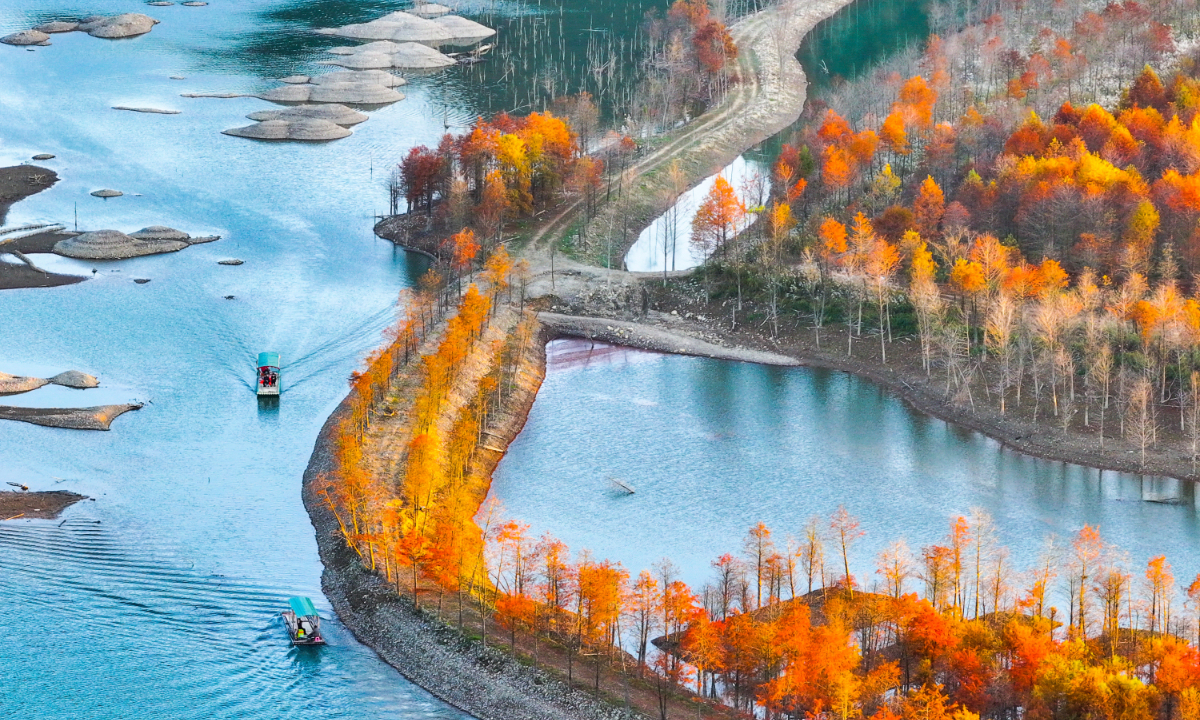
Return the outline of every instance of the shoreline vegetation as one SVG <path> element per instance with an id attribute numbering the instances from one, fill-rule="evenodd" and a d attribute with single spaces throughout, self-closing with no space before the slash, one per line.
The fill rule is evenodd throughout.
<path id="1" fill-rule="evenodd" d="M 544 643 L 532 667 L 498 650 L 506 633 L 489 620 L 496 593 L 482 565 L 483 532 L 472 519 L 487 495 L 492 470 L 524 423 L 545 371 L 545 340 L 530 312 L 496 303 L 496 294 L 480 295 L 472 284 L 456 309 L 444 294 L 416 299 L 417 313 L 402 320 L 393 345 L 372 358 L 367 371 L 354 379 L 352 392 L 323 427 L 304 479 L 304 501 L 317 531 L 318 546 L 326 569 L 321 584 L 344 623 L 364 642 L 405 675 L 440 698 L 480 718 L 612 718 L 624 716 L 615 706 L 565 686 L 553 671 L 554 648 Z M 455 574 L 455 594 L 418 572 L 419 563 L 438 554 L 446 571 Z M 404 538 L 404 551 L 386 538 Z M 436 525 L 438 541 L 426 539 Z"/>
<path id="2" fill-rule="evenodd" d="M 1200 629 L 1200 612 L 1176 609 L 1178 589 L 1166 558 L 1149 558 L 1143 583 L 1130 559 L 1087 526 L 1064 545 L 1051 545 L 1035 567 L 1017 571 L 984 513 L 954 519 L 945 542 L 911 552 L 901 539 L 876 558 L 878 579 L 850 573 L 854 542 L 865 532 L 845 509 L 809 521 L 800 537 L 779 538 L 761 523 L 751 528 L 740 551 L 714 560 L 714 581 L 695 592 L 681 582 L 667 559 L 634 578 L 620 565 L 578 551 L 573 562 L 564 544 L 549 536 L 538 538 L 485 502 L 493 468 L 522 427 L 544 376 L 546 342 L 560 334 L 579 336 L 595 328 L 595 319 L 533 314 L 521 273 L 500 246 L 474 279 L 488 290 L 447 282 L 406 302 L 391 341 L 352 378 L 352 392 L 324 426 L 305 475 L 303 493 L 326 569 L 322 587 L 354 634 L 423 688 L 480 718 L 733 717 L 762 710 L 783 717 L 823 711 L 833 717 L 975 719 L 1025 711 L 1044 718 L 1066 706 L 1086 713 L 1126 707 L 1133 717 L 1187 718 L 1200 709 L 1200 652 L 1187 641 Z M 615 322 L 603 329 L 636 346 L 639 326 Z M 1190 604 L 1200 599 L 1200 577 L 1185 588 Z M 922 582 L 923 595 L 908 591 Z"/>
<path id="3" fill-rule="evenodd" d="M 380 222 L 376 233 L 438 259 L 389 346 L 373 356 L 317 442 L 303 490 L 327 570 L 322 582 L 346 624 L 389 662 L 436 695 L 480 717 L 590 717 L 622 707 L 647 716 L 826 713 L 839 718 L 1054 716 L 1060 711 L 1106 712 L 1114 701 L 1140 718 L 1200 711 L 1200 654 L 1184 640 L 1195 627 L 1170 610 L 1176 591 L 1166 558 L 1150 558 L 1144 595 L 1127 560 L 1089 527 L 1032 573 L 1013 575 L 985 517 L 958 518 L 946 545 L 923 548 L 916 558 L 900 542 L 878 559 L 887 593 L 869 592 L 850 574 L 849 549 L 862 530 L 843 508 L 826 524 L 811 522 L 807 548 L 771 555 L 770 529 L 757 525 L 746 539 L 744 558 L 714 561 L 724 589 L 706 585 L 702 597 L 674 579 L 669 561 L 632 581 L 624 567 L 580 553 L 573 564 L 560 541 L 528 537 L 527 527 L 484 504 L 492 468 L 524 421 L 544 369 L 544 340 L 559 333 L 649 349 L 782 365 L 808 364 L 855 372 L 893 389 L 918 409 L 983 432 L 1023 452 L 1082 464 L 1192 478 L 1181 455 L 1155 451 L 1152 387 L 1143 403 L 1141 454 L 1135 461 L 1125 428 L 1101 452 L 1071 433 L 1072 407 L 1055 433 L 1042 405 L 1075 397 L 1060 364 L 1044 386 L 1040 355 L 1029 360 L 1036 392 L 1031 408 L 1021 408 L 1019 383 L 1012 414 L 990 412 L 989 381 L 970 392 L 988 347 L 978 311 L 983 288 L 967 288 L 960 263 L 982 264 L 967 242 L 939 273 L 930 253 L 964 214 L 950 211 L 932 177 L 947 135 L 933 120 L 943 79 L 906 82 L 881 133 L 901 175 L 931 171 L 901 206 L 903 182 L 876 154 L 881 135 L 826 118 L 798 147 L 786 146 L 756 211 L 762 218 L 742 241 L 729 231 L 748 210 L 728 183 L 717 182 L 692 231 L 709 262 L 693 273 L 649 277 L 599 268 L 629 246 L 629 217 L 640 223 L 667 206 L 707 170 L 669 161 L 686 146 L 723 158 L 728 149 L 704 144 L 704 135 L 744 109 L 759 84 L 744 76 L 705 115 L 636 158 L 621 140 L 605 157 L 621 163 L 614 201 L 611 166 L 604 201 L 599 198 L 605 171 L 566 152 L 555 172 L 525 175 L 526 140 L 551 141 L 553 116 L 501 117 L 437 148 L 414 148 L 393 184 L 393 202 L 405 195 L 412 213 Z M 997 250 L 1005 272 L 1025 272 L 1030 297 L 1057 298 L 1070 277 L 1050 258 L 1037 267 Z M 947 359 L 933 359 L 919 291 L 894 289 L 890 277 L 904 266 L 936 297 Z M 883 221 L 877 235 L 860 207 L 883 176 Z M 1020 99 L 1052 79 L 1033 73 L 1008 84 L 1001 98 Z M 488 262 L 472 277 L 480 244 L 467 228 L 442 243 L 435 225 L 479 229 Z M 887 232 L 919 234 L 900 257 Z M 739 47 L 736 68 L 770 73 Z M 964 552 L 974 552 L 974 591 L 962 577 Z M 518 226 L 516 263 L 498 240 Z M 797 561 L 808 564 L 809 593 L 797 592 Z M 905 593 L 905 580 L 924 579 L 925 598 Z M 1025 124 L 1045 154 L 1051 133 Z M 494 413 L 517 419 L 493 438 Z M 641 626 L 635 654 L 626 649 L 631 623 Z M 522 360 L 532 343 L 542 357 L 529 369 Z M 584 688 L 609 704 L 583 707 Z M 1171 680 L 1160 668 L 1193 665 Z M 855 233 L 830 216 L 838 205 Z M 510 646 L 507 659 L 490 654 L 497 644 Z M 1067 615 L 1046 601 L 1062 594 Z M 566 186 L 576 199 L 551 203 Z M 830 543 L 830 568 L 817 547 Z M 1200 577 L 1187 594 L 1200 602 Z M 819 564 L 820 598 L 811 587 Z M 703 28 L 704 12 L 688 20 Z"/>
<path id="4" fill-rule="evenodd" d="M 707 260 L 700 270 L 660 276 L 607 274 L 605 293 L 553 293 L 572 314 L 665 324 L 714 342 L 778 352 L 808 364 L 854 372 L 886 385 L 919 410 L 978 431 L 1026 454 L 1104 469 L 1196 480 L 1200 454 L 1200 287 L 1197 283 L 1196 183 L 1200 181 L 1200 146 L 1193 88 L 1198 85 L 1195 23 L 1173 24 L 1174 9 L 1082 3 L 1071 7 L 1038 2 L 1011 18 L 983 6 L 939 29 L 945 33 L 810 102 L 805 119 L 758 188 L 735 188 L 717 181 L 687 239 Z M 585 241 L 568 233 L 561 243 L 570 256 L 594 262 L 588 246 L 605 245 L 605 235 Z M 629 243 L 609 230 L 607 244 L 623 254 Z M 745 233 L 734 230 L 752 210 L 760 219 Z"/>

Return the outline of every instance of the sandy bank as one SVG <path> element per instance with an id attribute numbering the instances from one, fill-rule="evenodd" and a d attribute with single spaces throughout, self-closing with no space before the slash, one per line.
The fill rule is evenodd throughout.
<path id="1" fill-rule="evenodd" d="M 48 491 L 36 492 L 0 491 L 0 520 L 25 519 L 56 519 L 63 510 L 77 502 L 88 499 L 86 496 L 67 491 Z"/>
<path id="2" fill-rule="evenodd" d="M 0 234 L 0 254 L 9 253 L 21 262 L 8 262 L 9 258 L 0 259 L 0 290 L 53 287 L 82 282 L 83 277 L 50 273 L 32 266 L 22 254 L 32 252 L 48 252 L 50 246 L 60 238 L 55 232 L 63 226 L 25 227 L 7 228 Z M 0 226 L 4 225 L 8 211 L 13 204 L 52 186 L 60 178 L 54 171 L 44 167 L 29 165 L 21 165 L 0 168 Z M 54 238 L 49 247 L 45 241 L 50 238 Z"/>
<path id="3" fill-rule="evenodd" d="M 117 404 L 83 408 L 35 408 L 0 406 L 0 420 L 14 420 L 54 428 L 109 431 L 111 424 L 117 417 L 127 412 L 140 409 L 142 404 Z"/>

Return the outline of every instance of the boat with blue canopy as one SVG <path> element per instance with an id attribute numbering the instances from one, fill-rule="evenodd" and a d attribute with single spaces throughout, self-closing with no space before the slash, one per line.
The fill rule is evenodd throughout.
<path id="1" fill-rule="evenodd" d="M 288 630 L 290 639 L 293 645 L 324 645 L 325 642 L 320 633 L 320 619 L 316 609 L 311 600 L 306 597 L 291 597 L 289 601 L 289 609 L 281 612 Z"/>
<path id="2" fill-rule="evenodd" d="M 278 352 L 260 352 L 258 356 L 257 381 L 257 396 L 280 396 L 280 357 Z"/>

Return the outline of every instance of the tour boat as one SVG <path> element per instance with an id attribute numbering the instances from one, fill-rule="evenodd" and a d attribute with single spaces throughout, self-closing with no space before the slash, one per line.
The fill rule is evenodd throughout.
<path id="1" fill-rule="evenodd" d="M 289 609 L 281 612 L 289 633 L 290 640 L 293 645 L 324 645 L 325 641 L 320 634 L 320 620 L 317 611 L 309 598 L 305 597 L 293 597 L 289 599 Z"/>
<path id="2" fill-rule="evenodd" d="M 280 396 L 280 367 L 279 352 L 261 352 L 258 356 L 257 381 L 257 396 Z"/>

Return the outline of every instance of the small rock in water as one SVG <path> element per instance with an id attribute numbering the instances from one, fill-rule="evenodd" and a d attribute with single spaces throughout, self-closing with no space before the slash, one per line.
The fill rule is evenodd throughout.
<path id="1" fill-rule="evenodd" d="M 124 193 L 120 191 L 109 189 L 101 189 L 91 192 L 90 194 L 95 197 L 104 198 L 121 197 Z"/>
<path id="2" fill-rule="evenodd" d="M 0 43 L 22 46 L 33 45 L 50 45 L 49 36 L 47 33 L 36 30 L 27 30 L 21 32 L 10 34 L 0 38 Z"/>
<path id="3" fill-rule="evenodd" d="M 57 156 L 47 153 L 43 153 L 32 156 L 32 159 L 41 161 L 53 159 Z"/>
<path id="4" fill-rule="evenodd" d="M 48 379 L 51 383 L 68 388 L 81 389 L 94 388 L 99 386 L 98 379 L 94 376 L 75 370 L 70 370 L 58 374 Z"/>
<path id="5" fill-rule="evenodd" d="M 117 39 L 137 36 L 150 32 L 154 25 L 160 22 L 140 13 L 125 13 L 112 16 L 93 16 L 86 18 L 80 23 L 79 30 L 85 32 L 94 37 L 106 39 Z"/>
<path id="6" fill-rule="evenodd" d="M 229 300 L 233 300 L 235 296 L 231 295 L 227 295 L 223 297 L 225 298 L 223 299 Z"/>
<path id="7" fill-rule="evenodd" d="M 145 284 L 150 282 L 151 280 L 147 278 L 135 278 L 134 281 L 137 284 Z"/>
<path id="8" fill-rule="evenodd" d="M 218 265 L 232 266 L 236 266 L 241 265 L 245 262 L 243 260 L 234 258 L 224 259 L 218 261 Z"/>

